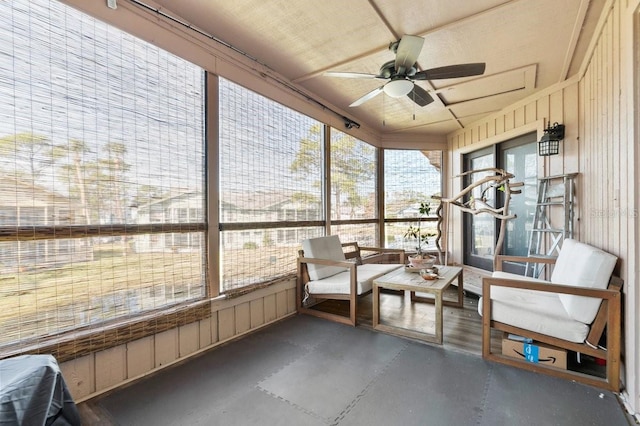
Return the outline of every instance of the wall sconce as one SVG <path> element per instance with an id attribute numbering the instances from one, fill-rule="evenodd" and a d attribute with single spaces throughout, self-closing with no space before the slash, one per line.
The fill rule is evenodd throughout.
<path id="1" fill-rule="evenodd" d="M 548 127 L 544 130 L 544 134 L 541 139 L 538 143 L 538 150 L 540 156 L 544 156 L 557 155 L 559 152 L 559 141 L 564 138 L 564 130 L 565 126 L 556 122 L 552 125 L 548 125 Z"/>

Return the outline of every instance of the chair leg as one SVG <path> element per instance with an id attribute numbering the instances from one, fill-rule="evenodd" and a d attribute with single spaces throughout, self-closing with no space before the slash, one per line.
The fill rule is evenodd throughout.
<path id="1" fill-rule="evenodd" d="M 490 295 L 488 291 L 487 294 L 483 295 L 482 302 L 483 306 L 482 325 L 482 356 L 485 358 L 489 358 L 491 355 L 491 321 L 490 317 L 491 313 L 491 306 Z"/>
<path id="2" fill-rule="evenodd" d="M 606 367 L 606 373 L 607 379 L 613 391 L 618 392 L 620 388 L 620 361 L 621 345 L 620 343 L 622 338 L 621 333 L 621 293 L 616 296 L 619 296 L 607 301 L 607 333 L 606 340 L 607 344 Z"/>
<path id="3" fill-rule="evenodd" d="M 357 299 L 357 295 L 353 294 L 352 294 L 349 299 L 350 303 L 350 319 L 351 325 L 356 326 L 357 322 L 357 305 L 358 301 Z"/>

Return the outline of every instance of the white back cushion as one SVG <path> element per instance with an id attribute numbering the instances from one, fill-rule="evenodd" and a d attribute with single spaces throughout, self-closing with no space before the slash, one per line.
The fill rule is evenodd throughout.
<path id="1" fill-rule="evenodd" d="M 582 287 L 602 289 L 606 289 L 616 263 L 617 257 L 599 249 L 572 239 L 565 239 L 556 262 L 550 281 L 555 284 L 563 284 Z M 580 296 L 561 294 L 560 299 L 565 309 L 571 318 L 589 325 L 594 320 L 602 300 Z"/>
<path id="2" fill-rule="evenodd" d="M 336 235 L 321 237 L 303 240 L 302 247 L 305 257 L 342 261 L 346 260 L 339 237 Z M 309 264 L 308 262 L 307 267 L 310 280 L 318 280 L 335 275 L 346 270 L 346 268 L 335 266 Z"/>

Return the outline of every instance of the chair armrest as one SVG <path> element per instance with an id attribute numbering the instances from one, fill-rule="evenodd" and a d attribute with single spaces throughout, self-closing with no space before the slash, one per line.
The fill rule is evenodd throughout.
<path id="1" fill-rule="evenodd" d="M 347 269 L 356 268 L 357 265 L 353 262 L 349 261 L 339 261 L 328 259 L 314 258 L 302 257 L 297 258 L 298 263 L 303 263 L 307 264 L 308 263 L 322 265 L 333 266 L 337 266 L 347 268 Z"/>
<path id="2" fill-rule="evenodd" d="M 364 247 L 360 246 L 360 250 L 369 251 L 387 252 L 392 253 L 403 253 L 406 251 L 403 249 L 398 249 L 379 247 Z"/>
<path id="3" fill-rule="evenodd" d="M 360 251 L 364 251 L 375 252 L 383 254 L 397 254 L 399 257 L 399 263 L 405 263 L 405 249 L 398 249 L 378 247 L 359 247 Z"/>
<path id="4" fill-rule="evenodd" d="M 556 260 L 555 258 L 535 257 L 524 256 L 502 255 L 496 255 L 495 258 L 495 271 L 503 271 L 503 262 L 515 262 L 530 263 L 534 263 L 555 264 Z"/>
<path id="5" fill-rule="evenodd" d="M 523 280 L 504 278 L 485 277 L 483 280 L 483 297 L 490 298 L 490 290 L 491 286 L 498 286 L 523 289 L 566 294 L 605 299 L 609 300 L 620 296 L 620 290 L 602 289 L 588 288 L 562 284 L 553 284 L 541 283 Z"/>

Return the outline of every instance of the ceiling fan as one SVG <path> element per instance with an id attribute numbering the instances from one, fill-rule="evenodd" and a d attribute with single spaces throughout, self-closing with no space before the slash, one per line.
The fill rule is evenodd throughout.
<path id="1" fill-rule="evenodd" d="M 326 71 L 324 75 L 333 77 L 350 78 L 360 78 L 388 80 L 385 84 L 369 92 L 349 105 L 351 107 L 356 107 L 373 98 L 383 92 L 389 96 L 396 98 L 406 96 L 420 106 L 425 106 L 434 101 L 433 97 L 423 88 L 415 84 L 415 80 L 429 80 L 465 77 L 484 74 L 485 68 L 485 63 L 470 63 L 446 66 L 419 71 L 416 67 L 416 62 L 424 43 L 424 38 L 412 35 L 404 35 L 401 39 L 389 45 L 389 49 L 395 53 L 396 58 L 382 65 L 378 74 Z"/>

